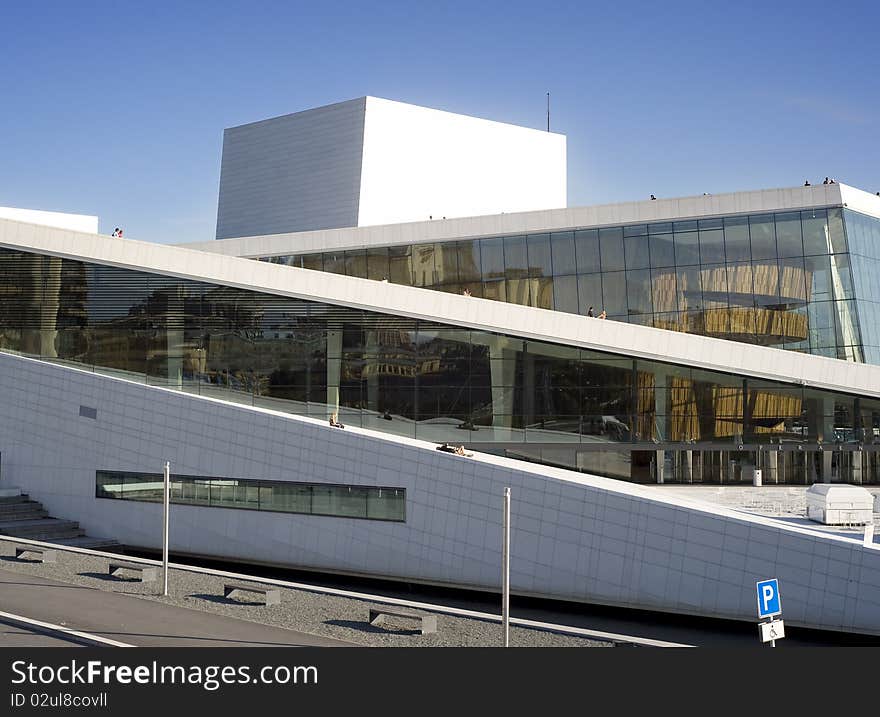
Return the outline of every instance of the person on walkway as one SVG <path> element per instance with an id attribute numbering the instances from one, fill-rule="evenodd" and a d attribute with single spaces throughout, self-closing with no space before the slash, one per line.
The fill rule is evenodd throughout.
<path id="1" fill-rule="evenodd" d="M 594 317 L 594 313 L 593 306 L 590 306 L 588 310 L 587 315 L 589 317 Z"/>
<path id="2" fill-rule="evenodd" d="M 598 318 L 601 319 L 606 319 L 607 315 L 605 310 L 603 309 Z"/>
<path id="3" fill-rule="evenodd" d="M 330 427 L 343 428 L 345 426 L 338 421 L 338 412 L 333 412 L 329 420 Z"/>

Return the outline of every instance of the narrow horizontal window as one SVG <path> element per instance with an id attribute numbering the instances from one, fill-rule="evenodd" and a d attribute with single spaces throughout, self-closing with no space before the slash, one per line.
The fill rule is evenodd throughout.
<path id="1" fill-rule="evenodd" d="M 170 479 L 170 502 L 174 504 L 339 517 L 398 522 L 405 522 L 405 506 L 406 492 L 404 488 L 254 480 L 172 475 Z M 159 502 L 163 501 L 164 482 L 162 474 L 112 471 L 96 471 L 96 498 L 146 502 Z"/>

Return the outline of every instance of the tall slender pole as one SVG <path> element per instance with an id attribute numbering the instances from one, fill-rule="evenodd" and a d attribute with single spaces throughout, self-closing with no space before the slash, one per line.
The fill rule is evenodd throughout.
<path id="1" fill-rule="evenodd" d="M 503 515 L 502 588 L 502 614 L 503 636 L 503 647 L 509 647 L 509 616 L 510 566 L 510 500 L 511 492 L 509 487 L 505 487 L 504 492 Z"/>
<path id="2" fill-rule="evenodd" d="M 550 132 L 550 94 L 548 91 L 547 96 L 547 131 Z"/>
<path id="3" fill-rule="evenodd" d="M 163 568 L 164 584 L 163 595 L 168 596 L 168 561 L 169 525 L 170 489 L 170 463 L 166 461 L 164 468 L 164 485 L 163 506 L 164 510 L 163 521 Z"/>

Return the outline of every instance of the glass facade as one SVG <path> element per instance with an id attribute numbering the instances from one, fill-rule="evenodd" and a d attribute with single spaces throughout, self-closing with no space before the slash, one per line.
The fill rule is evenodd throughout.
<path id="1" fill-rule="evenodd" d="M 519 458 L 632 480 L 750 481 L 750 469 L 764 466 L 764 482 L 879 481 L 880 400 L 663 363 L 573 347 L 113 267 L 5 249 L 0 251 L 0 349 L 170 388 L 326 420 L 336 410 L 342 423 L 438 443 L 446 441 Z M 540 260 L 553 259 L 553 240 L 551 235 Z M 530 250 L 528 241 L 520 244 L 525 262 Z M 626 232 L 619 233 L 625 255 Z"/>
<path id="2" fill-rule="evenodd" d="M 170 501 L 175 504 L 303 514 L 401 522 L 405 522 L 405 489 L 401 488 L 301 483 L 176 475 L 170 475 Z M 147 502 L 163 502 L 163 476 L 159 474 L 111 471 L 96 471 L 96 497 Z"/>
<path id="3" fill-rule="evenodd" d="M 880 364 L 880 220 L 846 209 L 844 215 L 849 250 L 852 257 L 853 277 L 853 291 L 859 316 L 866 363 Z"/>
<path id="4" fill-rule="evenodd" d="M 850 255 L 845 227 L 865 233 L 866 217 L 857 226 L 854 213 L 833 207 L 807 210 L 564 231 L 299 255 L 263 257 L 264 261 L 456 293 L 584 315 L 592 308 L 597 316 L 604 308 L 610 319 L 856 361 L 866 361 L 857 313 Z M 873 283 L 861 283 L 880 302 L 875 271 Z M 874 239 L 873 257 L 877 257 L 879 243 Z M 876 359 L 877 341 L 870 355 Z"/>

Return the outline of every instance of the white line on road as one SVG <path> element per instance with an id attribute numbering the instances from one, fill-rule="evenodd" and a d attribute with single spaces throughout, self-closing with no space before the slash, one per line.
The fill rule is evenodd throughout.
<path id="1" fill-rule="evenodd" d="M 0 611 L 0 620 L 25 628 L 33 628 L 52 633 L 59 633 L 63 636 L 71 637 L 92 643 L 99 646 L 120 647 L 135 647 L 133 645 L 88 633 L 71 629 L 65 626 L 41 621 L 10 613 Z"/>

